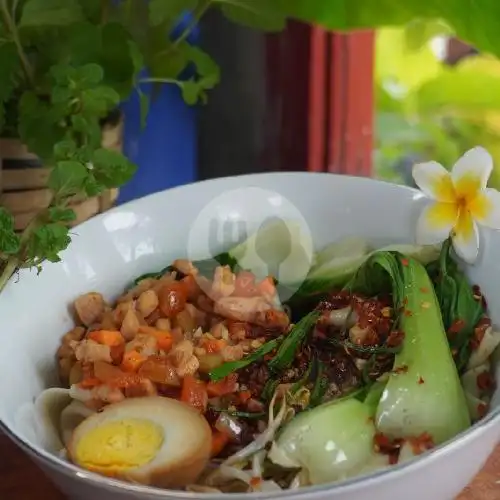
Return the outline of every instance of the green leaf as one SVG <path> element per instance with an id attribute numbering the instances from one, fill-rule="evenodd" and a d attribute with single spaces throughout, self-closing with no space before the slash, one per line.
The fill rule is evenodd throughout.
<path id="1" fill-rule="evenodd" d="M 120 101 L 120 96 L 113 88 L 105 86 L 101 86 L 90 89 L 84 90 L 80 96 L 82 106 L 85 113 L 99 117 L 103 117 L 116 107 Z"/>
<path id="2" fill-rule="evenodd" d="M 439 263 L 439 272 L 435 273 L 434 280 L 436 293 L 442 313 L 445 330 L 449 331 L 450 327 L 455 326 L 455 330 L 450 339 L 451 348 L 456 350 L 455 361 L 459 370 L 465 369 L 471 354 L 470 341 L 474 334 L 474 329 L 485 312 L 482 302 L 475 299 L 473 291 L 466 277 L 451 256 L 451 243 L 448 239 L 442 247 Z"/>
<path id="3" fill-rule="evenodd" d="M 0 80 L 0 101 L 4 102 L 9 99 L 15 86 L 16 80 L 16 74 L 20 68 L 20 63 L 18 53 L 14 42 L 5 42 L 0 44 L 0 66 L 2 69 L 2 77 Z"/>
<path id="4" fill-rule="evenodd" d="M 172 79 L 176 79 L 187 66 L 190 61 L 190 45 L 186 43 L 182 43 L 177 46 L 166 40 L 164 33 L 158 45 L 152 40 L 149 46 L 147 64 L 151 77 L 155 78 Z"/>
<path id="5" fill-rule="evenodd" d="M 280 31 L 285 27 L 288 10 L 287 0 L 214 0 L 214 3 L 218 3 L 225 16 L 231 21 L 251 27 L 256 29 L 268 31 Z"/>
<path id="6" fill-rule="evenodd" d="M 414 19 L 405 27 L 404 31 L 406 46 L 409 50 L 419 50 L 433 38 L 440 35 L 449 35 L 453 33 L 446 24 L 440 20 L 434 20 Z"/>
<path id="7" fill-rule="evenodd" d="M 32 234 L 28 242 L 26 251 L 27 259 L 37 266 L 43 261 L 47 260 L 51 262 L 60 262 L 59 253 L 67 248 L 71 240 L 68 228 L 64 225 L 57 223 L 49 223 L 37 228 Z"/>
<path id="8" fill-rule="evenodd" d="M 144 67 L 145 62 L 144 57 L 138 45 L 132 40 L 130 40 L 128 45 L 129 45 L 130 54 L 134 69 L 134 80 L 138 75 Z"/>
<path id="9" fill-rule="evenodd" d="M 76 68 L 76 82 L 80 87 L 93 86 L 101 83 L 104 77 L 104 71 L 102 67 L 98 64 L 90 63 Z"/>
<path id="10" fill-rule="evenodd" d="M 87 144 L 87 147 L 99 147 L 101 143 L 102 133 L 101 128 L 99 124 L 98 116 L 93 115 L 85 116 L 80 114 L 71 116 L 71 123 L 73 128 L 75 132 L 79 132 L 85 135 Z"/>
<path id="11" fill-rule="evenodd" d="M 77 150 L 77 144 L 71 139 L 65 139 L 54 145 L 54 157 L 58 160 L 64 160 L 72 158 L 76 154 Z"/>
<path id="12" fill-rule="evenodd" d="M 198 81 L 201 88 L 206 89 L 212 89 L 220 82 L 220 69 L 217 63 L 205 52 L 200 48 L 191 46 L 189 49 L 189 60 L 195 64 L 197 73 L 201 77 Z"/>
<path id="13" fill-rule="evenodd" d="M 80 162 L 72 160 L 58 161 L 51 171 L 48 181 L 49 188 L 53 191 L 56 198 L 60 199 L 75 195 L 82 191 L 86 181 L 89 176 L 89 169 Z"/>
<path id="14" fill-rule="evenodd" d="M 78 0 L 27 0 L 24 6 L 20 22 L 20 27 L 37 27 L 60 26 L 66 26 L 84 19 L 84 16 Z"/>
<path id="15" fill-rule="evenodd" d="M 440 110 L 459 113 L 472 112 L 477 113 L 500 110 L 500 76 L 482 70 L 468 64 L 463 66 L 443 70 L 433 78 L 422 84 L 416 93 L 416 97 L 418 108 L 422 113 L 435 113 Z"/>
<path id="16" fill-rule="evenodd" d="M 102 0 L 78 0 L 81 8 L 86 18 L 91 21 L 95 23 L 99 23 L 102 12 Z"/>
<path id="17" fill-rule="evenodd" d="M 34 92 L 28 91 L 23 93 L 19 102 L 18 109 L 18 130 L 21 140 L 28 146 L 29 150 L 44 160 L 49 160 L 52 158 L 55 144 L 64 139 L 65 129 L 60 125 L 66 114 L 66 108 L 55 105 L 49 105 L 49 103 L 38 98 Z"/>
<path id="18" fill-rule="evenodd" d="M 129 181 L 135 173 L 137 167 L 132 163 L 123 155 L 116 151 L 101 148 L 94 151 L 92 174 L 97 183 L 108 188 L 118 187 Z"/>
<path id="19" fill-rule="evenodd" d="M 216 368 L 209 374 L 211 380 L 216 381 L 222 379 L 230 374 L 243 368 L 259 360 L 276 349 L 279 346 L 283 339 L 279 337 L 267 342 L 259 348 L 241 360 L 232 362 L 227 362 Z"/>
<path id="20" fill-rule="evenodd" d="M 89 23 L 80 23 L 72 27 L 68 42 L 70 46 L 71 61 L 73 65 L 78 66 L 91 63 L 97 64 L 103 68 L 104 72 L 103 84 L 114 88 L 123 99 L 128 96 L 134 85 L 136 70 L 130 44 L 132 40 L 130 34 L 123 25 L 115 22 L 109 22 L 101 26 L 95 26 Z"/>
<path id="21" fill-rule="evenodd" d="M 468 0 L 451 0 L 439 2 L 432 0 L 381 0 L 377 2 L 370 0 L 289 0 L 289 12 L 291 16 L 304 21 L 317 23 L 329 29 L 344 31 L 348 30 L 378 28 L 386 26 L 394 26 L 406 24 L 415 19 L 441 19 L 452 28 L 459 38 L 474 45 L 478 49 L 500 56 L 500 35 L 497 21 L 500 17 L 500 3 L 496 0 L 484 0 L 480 2 L 472 2 Z"/>
<path id="22" fill-rule="evenodd" d="M 269 364 L 269 368 L 276 373 L 278 373 L 287 368 L 293 361 L 295 357 L 295 354 L 299 349 L 316 322 L 319 318 L 321 313 L 318 311 L 312 311 L 295 324 L 287 335 L 277 351 L 276 355 Z"/>
<path id="23" fill-rule="evenodd" d="M 150 0 L 149 5 L 149 15 L 150 21 L 153 26 L 157 26 L 163 23 L 168 22 L 175 21 L 184 11 L 188 11 L 195 8 L 197 4 L 197 0 Z"/>
<path id="24" fill-rule="evenodd" d="M 197 104 L 198 100 L 199 100 L 202 89 L 199 84 L 199 83 L 192 79 L 181 83 L 181 88 L 182 96 L 185 102 L 189 105 L 193 105 Z"/>
<path id="25" fill-rule="evenodd" d="M 8 255 L 14 255 L 20 250 L 20 239 L 14 230 L 14 221 L 13 217 L 4 207 L 0 207 L 0 253 Z"/>
<path id="26" fill-rule="evenodd" d="M 76 215 L 73 209 L 70 208 L 52 207 L 49 210 L 49 218 L 51 222 L 59 222 L 64 223 L 71 222 L 76 220 Z"/>
<path id="27" fill-rule="evenodd" d="M 2 77 L 0 80 L 0 132 L 4 125 L 4 104 L 11 96 L 18 79 L 18 72 L 20 68 L 20 62 L 15 44 L 12 42 L 5 42 L 0 45 L 0 66 L 2 69 Z"/>

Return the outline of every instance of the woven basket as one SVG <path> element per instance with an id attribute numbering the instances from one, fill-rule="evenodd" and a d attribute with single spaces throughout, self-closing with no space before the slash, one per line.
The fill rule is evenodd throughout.
<path id="1" fill-rule="evenodd" d="M 47 188 L 47 181 L 50 172 L 50 168 L 44 168 L 37 157 L 28 151 L 25 145 L 17 139 L 0 139 L 0 205 L 6 208 L 14 215 L 15 231 L 22 231 L 39 211 L 47 207 L 50 200 L 50 192 Z M 118 189 L 111 189 L 94 198 L 87 199 L 77 198 L 73 199 L 70 205 L 76 214 L 76 219 L 70 225 L 76 225 L 112 207 L 118 196 Z M 114 123 L 102 125 L 102 147 L 122 152 L 123 120 L 121 119 Z"/>

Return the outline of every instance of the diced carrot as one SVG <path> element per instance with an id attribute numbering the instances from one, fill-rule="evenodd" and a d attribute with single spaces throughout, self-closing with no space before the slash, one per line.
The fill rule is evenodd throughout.
<path id="1" fill-rule="evenodd" d="M 77 385 L 83 389 L 89 389 L 93 388 L 102 384 L 101 380 L 95 377 L 88 377 L 90 378 L 85 378 Z"/>
<path id="2" fill-rule="evenodd" d="M 260 293 L 266 296 L 274 296 L 276 292 L 276 288 L 275 285 L 274 280 L 271 276 L 264 278 L 257 286 L 258 289 Z"/>
<path id="3" fill-rule="evenodd" d="M 110 347 L 114 347 L 122 345 L 125 341 L 123 337 L 119 331 L 109 330 L 97 330 L 89 333 L 88 338 L 100 344 L 106 345 Z"/>
<path id="4" fill-rule="evenodd" d="M 157 341 L 157 344 L 159 349 L 164 351 L 168 351 L 172 348 L 173 342 L 173 338 L 171 334 L 169 333 L 170 332 L 157 330 L 155 334 L 154 335 Z"/>
<path id="5" fill-rule="evenodd" d="M 252 396 L 252 393 L 249 391 L 241 391 L 238 396 L 239 396 L 239 399 L 243 404 L 250 400 Z"/>
<path id="6" fill-rule="evenodd" d="M 226 446 L 229 442 L 230 438 L 226 433 L 216 430 L 215 429 L 212 433 L 211 453 L 211 457 L 214 458 L 221 453 Z"/>
<path id="7" fill-rule="evenodd" d="M 220 397 L 226 395 L 231 394 L 237 391 L 238 387 L 237 380 L 237 374 L 231 374 L 223 379 L 216 382 L 209 382 L 207 385 L 207 391 L 210 397 Z"/>
<path id="8" fill-rule="evenodd" d="M 173 337 L 171 333 L 167 331 L 163 330 L 159 330 L 153 327 L 141 325 L 139 328 L 139 332 L 148 335 L 150 335 L 156 338 L 158 348 L 164 351 L 168 351 L 172 348 L 173 342 Z"/>
<path id="9" fill-rule="evenodd" d="M 202 413 L 204 413 L 208 404 L 208 398 L 207 389 L 204 383 L 192 376 L 186 376 L 183 381 L 181 393 L 181 401 L 196 409 Z"/>
<path id="10" fill-rule="evenodd" d="M 121 365 L 121 369 L 126 372 L 137 372 L 142 365 L 147 359 L 147 357 L 138 352 L 134 350 L 125 353 Z"/>
<path id="11" fill-rule="evenodd" d="M 222 351 L 223 348 L 226 347 L 227 343 L 224 339 L 203 339 L 201 343 L 200 341 L 201 346 L 205 349 L 207 353 L 216 353 Z"/>

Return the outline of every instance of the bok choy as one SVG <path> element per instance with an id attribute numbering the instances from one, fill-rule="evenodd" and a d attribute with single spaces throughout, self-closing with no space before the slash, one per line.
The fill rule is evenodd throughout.
<path id="1" fill-rule="evenodd" d="M 401 351 L 395 355 L 394 372 L 388 381 L 379 403 L 376 414 L 376 426 L 379 431 L 392 438 L 414 437 L 426 433 L 431 435 L 435 444 L 442 443 L 469 427 L 471 423 L 464 393 L 448 343 L 437 298 L 431 281 L 424 266 L 416 260 L 396 252 L 380 252 L 373 255 L 360 269 L 348 285 L 350 290 L 371 295 L 391 290 L 395 309 L 401 310 L 399 326 L 406 336 Z"/>
<path id="2" fill-rule="evenodd" d="M 373 420 L 374 409 L 367 404 L 354 398 L 348 398 L 325 404 L 313 410 L 299 414 L 285 427 L 272 447 L 268 457 L 272 462 L 287 468 L 301 468 L 307 475 L 310 483 L 319 484 L 343 479 L 389 465 L 388 458 L 374 453 L 374 440 L 376 429 Z"/>

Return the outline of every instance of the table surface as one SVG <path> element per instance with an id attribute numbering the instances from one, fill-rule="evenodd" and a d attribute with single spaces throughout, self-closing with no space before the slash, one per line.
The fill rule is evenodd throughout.
<path id="1" fill-rule="evenodd" d="M 66 500 L 65 496 L 58 492 L 55 488 L 35 466 L 25 454 L 19 449 L 5 436 L 0 434 L 0 498 L 10 499 L 19 498 L 26 500 Z M 456 500 L 498 500 L 500 496 L 500 485 L 495 481 L 500 481 L 500 445 L 483 470 Z"/>

